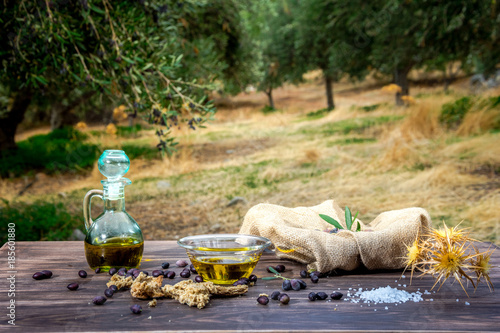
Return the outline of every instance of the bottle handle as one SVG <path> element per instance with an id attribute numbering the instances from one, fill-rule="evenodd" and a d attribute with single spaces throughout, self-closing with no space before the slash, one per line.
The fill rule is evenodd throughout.
<path id="1" fill-rule="evenodd" d="M 88 191 L 84 198 L 83 203 L 83 208 L 85 227 L 87 231 L 88 231 L 91 226 L 93 222 L 92 218 L 91 217 L 91 200 L 93 197 L 97 197 L 101 199 L 103 199 L 103 191 L 101 190 L 91 190 L 89 191 Z"/>

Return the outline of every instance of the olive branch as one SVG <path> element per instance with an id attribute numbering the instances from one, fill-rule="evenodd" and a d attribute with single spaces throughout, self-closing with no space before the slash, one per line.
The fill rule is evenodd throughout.
<path id="1" fill-rule="evenodd" d="M 345 210 L 345 215 L 346 229 L 336 220 L 329 216 L 328 215 L 320 214 L 319 215 L 323 220 L 339 229 L 343 229 L 347 230 L 352 231 L 351 229 L 355 221 L 357 224 L 355 232 L 357 232 L 361 231 L 361 226 L 359 222 L 360 221 L 356 221 L 359 211 L 357 212 L 356 213 L 354 217 L 353 218 L 350 210 L 346 205 Z"/>

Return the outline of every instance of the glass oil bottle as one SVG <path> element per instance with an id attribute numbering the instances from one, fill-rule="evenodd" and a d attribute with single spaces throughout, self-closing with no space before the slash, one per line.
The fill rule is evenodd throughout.
<path id="1" fill-rule="evenodd" d="M 138 224 L 125 210 L 125 203 L 124 190 L 126 185 L 130 185 L 131 181 L 126 178 L 122 178 L 129 169 L 131 162 L 123 150 L 106 150 L 100 157 L 98 163 L 98 169 L 108 179 L 101 181 L 104 190 L 92 190 L 87 193 L 84 199 L 83 206 L 85 225 L 87 233 L 84 243 L 86 259 L 91 269 L 99 268 L 103 271 L 109 271 L 111 267 L 119 268 L 124 267 L 128 269 L 139 267 L 142 258 L 144 242 L 142 233 Z M 91 217 L 91 200 L 94 196 L 100 198 L 104 201 L 104 212 L 93 221 Z"/>

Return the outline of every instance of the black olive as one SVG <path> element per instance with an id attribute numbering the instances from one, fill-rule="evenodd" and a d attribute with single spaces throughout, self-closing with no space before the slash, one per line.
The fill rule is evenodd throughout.
<path id="1" fill-rule="evenodd" d="M 188 270 L 183 270 L 179 275 L 183 278 L 189 278 L 191 274 L 192 273 Z"/>
<path id="2" fill-rule="evenodd" d="M 343 296 L 344 295 L 340 292 L 336 291 L 334 292 L 329 296 L 333 299 L 336 300 L 340 300 Z"/>
<path id="3" fill-rule="evenodd" d="M 279 299 L 280 303 L 285 305 L 289 303 L 290 299 L 288 295 L 286 294 L 281 294 L 279 297 Z"/>
<path id="4" fill-rule="evenodd" d="M 296 279 L 292 279 L 290 282 L 291 286 L 293 290 L 297 291 L 301 289 L 301 285 L 300 284 Z"/>
<path id="5" fill-rule="evenodd" d="M 256 283 L 258 278 L 257 277 L 257 276 L 253 274 L 249 276 L 249 281 L 255 284 Z"/>
<path id="6" fill-rule="evenodd" d="M 275 270 L 280 273 L 285 271 L 286 267 L 284 265 L 280 264 L 276 266 L 275 265 Z"/>
<path id="7" fill-rule="evenodd" d="M 179 267 L 184 267 L 188 265 L 188 263 L 184 260 L 178 260 L 177 262 L 176 260 L 176 265 Z"/>
<path id="8" fill-rule="evenodd" d="M 317 299 L 324 300 L 329 297 L 328 296 L 325 292 L 319 292 L 315 295 L 317 295 Z"/>
<path id="9" fill-rule="evenodd" d="M 72 291 L 73 291 L 77 290 L 79 286 L 78 283 L 71 283 L 67 285 L 67 288 Z"/>
<path id="10" fill-rule="evenodd" d="M 271 299 L 276 300 L 278 300 L 280 295 L 281 295 L 279 291 L 275 291 L 271 294 L 270 298 L 271 296 Z"/>
<path id="11" fill-rule="evenodd" d="M 257 298 L 257 302 L 262 305 L 267 305 L 269 301 L 269 298 L 266 296 L 260 296 Z"/>
<path id="12" fill-rule="evenodd" d="M 142 311 L 142 307 L 139 305 L 135 304 L 130 307 L 130 309 L 132 312 L 132 313 L 136 314 L 140 314 Z"/>
<path id="13" fill-rule="evenodd" d="M 48 278 L 52 277 L 53 273 L 49 270 L 42 270 L 41 273 L 43 273 L 45 276 L 45 278 Z"/>
<path id="14" fill-rule="evenodd" d="M 103 296 L 97 296 L 93 298 L 92 302 L 96 305 L 103 305 L 105 303 L 107 299 Z"/>
<path id="15" fill-rule="evenodd" d="M 114 291 L 110 288 L 109 288 L 104 291 L 104 295 L 108 298 L 112 297 L 114 293 Z"/>
<path id="16" fill-rule="evenodd" d="M 286 291 L 290 290 L 292 289 L 291 282 L 290 280 L 283 280 L 282 287 L 283 290 Z"/>
<path id="17" fill-rule="evenodd" d="M 164 272 L 161 270 L 153 270 L 152 272 L 152 276 L 155 277 L 157 277 L 161 275 L 164 275 Z"/>
<path id="18" fill-rule="evenodd" d="M 302 280 L 301 279 L 297 279 L 298 283 L 299 281 L 300 287 L 301 289 L 305 289 L 307 288 L 307 284 Z"/>

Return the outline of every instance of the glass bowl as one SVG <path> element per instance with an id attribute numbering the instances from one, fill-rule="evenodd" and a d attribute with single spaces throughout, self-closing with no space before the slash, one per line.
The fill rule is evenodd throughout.
<path id="1" fill-rule="evenodd" d="M 237 234 L 211 234 L 205 235 L 190 236 L 181 239 L 177 242 L 181 247 L 185 248 L 188 255 L 198 274 L 206 281 L 211 281 L 217 284 L 231 284 L 243 277 L 248 278 L 251 274 L 263 252 L 272 242 L 268 239 L 260 236 Z"/>

